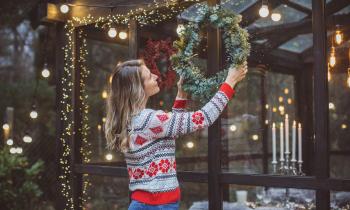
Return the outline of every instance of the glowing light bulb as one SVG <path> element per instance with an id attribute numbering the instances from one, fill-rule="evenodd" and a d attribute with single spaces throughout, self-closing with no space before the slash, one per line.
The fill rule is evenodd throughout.
<path id="1" fill-rule="evenodd" d="M 252 134 L 252 138 L 255 142 L 256 141 L 259 139 L 259 136 L 255 134 L 253 136 Z"/>
<path id="2" fill-rule="evenodd" d="M 283 97 L 281 95 L 278 100 L 280 101 L 278 102 L 283 102 Z"/>
<path id="3" fill-rule="evenodd" d="M 335 106 L 334 103 L 330 102 L 329 105 L 329 109 L 334 110 L 335 110 Z"/>
<path id="4" fill-rule="evenodd" d="M 122 30 L 119 34 L 119 38 L 124 40 L 125 39 L 127 38 L 127 33 L 123 31 Z"/>
<path id="5" fill-rule="evenodd" d="M 265 16 L 266 18 L 269 14 L 269 10 L 267 5 L 262 5 L 260 9 L 259 10 L 259 15 L 264 18 Z"/>
<path id="6" fill-rule="evenodd" d="M 65 4 L 62 4 L 60 7 L 60 11 L 65 14 L 69 12 L 69 6 Z"/>
<path id="7" fill-rule="evenodd" d="M 8 123 L 4 123 L 6 124 L 3 124 L 3 129 L 5 130 L 9 130 L 10 127 Z"/>
<path id="8" fill-rule="evenodd" d="M 30 113 L 30 116 L 32 119 L 36 119 L 38 116 L 38 114 L 36 110 L 32 110 Z"/>
<path id="9" fill-rule="evenodd" d="M 190 141 L 186 143 L 186 146 L 191 149 L 192 148 L 194 147 L 194 143 L 191 141 Z"/>
<path id="10" fill-rule="evenodd" d="M 183 24 L 179 24 L 177 27 L 176 31 L 178 35 L 181 35 L 184 31 L 185 28 Z"/>
<path id="11" fill-rule="evenodd" d="M 336 59 L 334 54 L 332 53 L 330 57 L 330 58 L 329 62 L 331 67 L 334 67 L 336 63 Z"/>
<path id="12" fill-rule="evenodd" d="M 280 21 L 282 16 L 281 15 L 280 13 L 275 12 L 271 14 L 271 19 L 275 22 L 276 22 Z"/>
<path id="13" fill-rule="evenodd" d="M 23 137 L 23 141 L 26 143 L 31 143 L 32 142 L 32 138 L 27 134 Z"/>
<path id="14" fill-rule="evenodd" d="M 105 89 L 102 93 L 102 98 L 105 99 L 108 97 L 107 91 Z"/>
<path id="15" fill-rule="evenodd" d="M 16 151 L 19 155 L 20 154 L 23 152 L 23 149 L 20 147 L 17 147 Z"/>
<path id="16" fill-rule="evenodd" d="M 13 140 L 11 139 L 9 139 L 6 141 L 7 145 L 13 145 Z"/>
<path id="17" fill-rule="evenodd" d="M 292 99 L 290 98 L 288 98 L 287 102 L 288 104 L 292 104 Z"/>
<path id="18" fill-rule="evenodd" d="M 335 41 L 338 45 L 341 44 L 343 39 L 342 34 L 340 30 L 337 30 L 336 33 L 335 37 Z"/>
<path id="19" fill-rule="evenodd" d="M 230 128 L 231 131 L 233 132 L 237 130 L 237 126 L 235 125 L 231 125 Z"/>
<path id="20" fill-rule="evenodd" d="M 111 38 L 115 38 L 117 35 L 117 30 L 113 27 L 111 27 L 108 31 L 108 36 Z"/>
<path id="21" fill-rule="evenodd" d="M 113 155 L 109 153 L 107 155 L 106 153 L 105 159 L 109 161 L 113 159 Z"/>
<path id="22" fill-rule="evenodd" d="M 11 154 L 15 154 L 17 151 L 17 149 L 15 148 L 10 148 L 10 152 Z"/>
<path id="23" fill-rule="evenodd" d="M 342 124 L 341 127 L 342 129 L 346 129 L 347 127 L 347 125 L 346 124 Z"/>
<path id="24" fill-rule="evenodd" d="M 50 76 L 50 72 L 48 68 L 46 63 L 45 62 L 44 67 L 41 73 L 44 78 L 48 78 Z"/>
<path id="25" fill-rule="evenodd" d="M 285 88 L 284 91 L 285 94 L 288 94 L 289 93 L 289 89 L 287 88 Z"/>

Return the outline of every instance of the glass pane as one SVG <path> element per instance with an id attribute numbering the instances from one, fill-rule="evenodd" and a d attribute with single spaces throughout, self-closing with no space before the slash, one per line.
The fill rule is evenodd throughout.
<path id="1" fill-rule="evenodd" d="M 311 34 L 302 34 L 304 35 L 299 35 L 285 43 L 280 46 L 279 45 L 279 49 L 282 49 L 297 53 L 300 53 L 309 48 L 313 45 L 313 35 Z"/>
<path id="2" fill-rule="evenodd" d="M 246 209 L 269 210 L 296 209 L 315 209 L 315 191 L 313 190 L 300 189 L 290 188 L 277 188 L 258 186 L 227 185 L 228 190 L 224 194 L 225 200 L 227 200 L 223 202 L 224 209 Z"/>
<path id="3" fill-rule="evenodd" d="M 180 210 L 186 210 L 190 209 L 194 210 L 200 208 L 197 208 L 198 204 L 199 203 L 203 201 L 208 200 L 208 184 L 206 183 L 196 183 L 182 182 L 184 183 L 180 183 L 181 193 Z"/>
<path id="4" fill-rule="evenodd" d="M 91 71 L 87 79 L 86 90 L 87 88 L 89 110 L 88 119 L 89 119 L 88 124 L 90 128 L 87 141 L 91 144 L 91 148 L 93 148 L 93 152 L 91 154 L 91 163 L 102 163 L 113 162 L 113 165 L 124 165 L 124 159 L 121 153 L 116 151 L 110 152 L 106 149 L 106 142 L 103 131 L 103 122 L 105 118 L 105 109 L 106 85 L 108 81 L 110 73 L 119 61 L 125 61 L 128 57 L 128 46 L 108 43 L 92 40 L 87 40 L 87 47 L 88 51 L 87 60 L 87 69 Z"/>
<path id="5" fill-rule="evenodd" d="M 334 191 L 332 191 L 330 195 L 330 197 L 331 205 L 330 205 L 332 210 L 345 209 L 350 209 L 350 192 Z"/>
<path id="6" fill-rule="evenodd" d="M 231 10 L 235 12 L 236 13 L 240 13 L 242 12 L 249 7 L 254 4 L 258 0 L 225 0 L 227 1 L 222 1 L 221 4 L 223 7 Z M 207 4 L 204 2 L 200 3 L 198 3 L 191 6 L 185 10 L 179 15 L 178 14 L 178 18 L 192 21 L 196 21 L 196 18 L 198 18 L 198 6 L 200 5 Z"/>
<path id="7" fill-rule="evenodd" d="M 222 157 L 224 161 L 222 163 L 222 168 L 231 172 L 252 173 L 262 173 L 262 138 L 261 115 L 261 111 L 262 107 L 261 102 L 261 88 L 262 76 L 256 71 L 252 69 L 245 80 L 236 88 L 236 94 L 232 101 L 229 104 L 227 108 L 227 114 L 222 115 L 222 127 L 223 131 L 222 144 Z"/>
<path id="8" fill-rule="evenodd" d="M 226 1 L 222 1 L 222 3 L 223 7 L 231 10 L 235 12 L 236 13 L 240 13 L 242 12 L 252 5 L 256 2 L 258 1 L 256 0 L 228 0 Z"/>
<path id="9" fill-rule="evenodd" d="M 339 15 L 345 15 L 350 13 L 350 5 L 342 9 L 336 13 L 334 14 Z"/>
<path id="10" fill-rule="evenodd" d="M 128 182 L 127 178 L 115 177 L 100 176 L 90 175 L 83 175 L 83 183 L 89 183 L 86 189 L 85 202 L 84 200 L 83 205 L 84 209 L 95 210 L 127 210 L 129 203 Z"/>
<path id="11" fill-rule="evenodd" d="M 338 25 L 341 27 L 332 27 L 327 30 L 328 35 L 327 40 L 327 60 L 329 64 L 328 71 L 329 119 L 329 125 L 330 157 L 330 174 L 331 178 L 350 179 L 350 165 L 346 164 L 350 159 L 350 147 L 349 143 L 350 135 L 350 112 L 349 108 L 350 100 L 350 55 L 348 38 L 348 31 L 345 26 L 340 23 L 338 19 L 334 19 L 334 26 Z M 345 14 L 350 11 L 349 10 L 349 5 L 338 13 Z"/>
<path id="12" fill-rule="evenodd" d="M 312 7 L 312 0 L 289 0 L 291 1 L 298 4 L 308 8 L 311 9 Z M 326 0 L 326 3 L 328 3 L 332 1 L 333 0 Z"/>
<path id="13" fill-rule="evenodd" d="M 278 21 L 274 21 L 269 17 L 264 18 L 260 18 L 249 26 L 249 28 L 256 27 L 260 28 L 263 27 L 277 25 L 294 22 L 296 22 L 306 17 L 308 15 L 284 4 L 282 4 L 273 10 L 271 13 L 277 13 L 281 14 L 281 19 Z"/>

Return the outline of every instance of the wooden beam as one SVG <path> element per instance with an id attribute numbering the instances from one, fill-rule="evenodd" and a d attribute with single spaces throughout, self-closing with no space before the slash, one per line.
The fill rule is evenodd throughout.
<path id="1" fill-rule="evenodd" d="M 299 4 L 293 2 L 289 0 L 282 0 L 282 4 L 283 3 L 289 6 L 290 7 L 302 12 L 308 14 L 306 15 L 311 16 L 312 12 L 311 9 L 308 8 Z"/>
<path id="2" fill-rule="evenodd" d="M 128 48 L 129 46 L 129 58 L 132 59 L 137 59 L 138 55 L 139 43 L 139 28 L 137 20 L 131 19 L 129 22 L 129 38 L 128 36 L 129 43 Z"/>
<path id="3" fill-rule="evenodd" d="M 327 42 L 326 31 L 326 21 L 325 0 L 313 0 L 312 3 L 313 12 L 312 17 L 313 22 L 312 26 L 313 32 L 313 42 L 314 44 L 313 53 L 315 61 L 313 66 L 314 102 L 313 100 L 315 115 L 314 114 L 315 126 L 315 157 L 314 161 L 315 165 L 315 176 L 319 179 L 328 179 L 330 171 L 329 170 L 329 126 L 328 90 L 327 67 L 327 51 L 326 46 Z M 316 190 L 316 209 L 321 210 L 326 210 L 330 209 L 330 194 L 328 189 L 326 190 Z"/>
<path id="4" fill-rule="evenodd" d="M 220 155 L 221 147 L 221 120 L 219 117 L 208 129 L 208 191 L 209 209 L 222 210 L 223 192 L 223 187 L 219 182 L 219 177 L 221 169 L 221 153 Z M 207 44 L 208 48 L 207 61 L 207 68 L 210 75 L 216 74 L 221 68 L 223 64 L 222 61 L 222 42 L 221 33 L 219 29 L 209 25 L 207 29 Z M 220 0 L 208 0 L 207 2 L 209 6 L 220 4 Z"/>

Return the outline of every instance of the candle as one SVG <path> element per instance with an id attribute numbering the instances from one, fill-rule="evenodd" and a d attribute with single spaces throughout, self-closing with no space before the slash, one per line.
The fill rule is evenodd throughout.
<path id="1" fill-rule="evenodd" d="M 284 133 L 283 128 L 284 130 L 283 125 L 283 124 L 281 121 L 280 128 L 280 160 L 281 162 L 284 161 L 284 135 L 283 135 Z"/>
<path id="2" fill-rule="evenodd" d="M 292 160 L 293 162 L 296 161 L 296 121 L 293 121 L 292 132 Z"/>
<path id="3" fill-rule="evenodd" d="M 277 163 L 276 156 L 276 130 L 275 123 L 273 123 L 272 128 L 272 150 L 273 158 L 272 163 Z"/>
<path id="4" fill-rule="evenodd" d="M 298 126 L 298 161 L 301 162 L 302 162 L 302 130 L 301 123 L 299 123 Z"/>
<path id="5" fill-rule="evenodd" d="M 285 137 L 286 143 L 285 141 L 286 145 L 284 146 L 286 146 L 286 150 L 285 152 L 286 154 L 290 154 L 289 147 L 289 121 L 288 114 L 286 114 L 285 119 Z"/>

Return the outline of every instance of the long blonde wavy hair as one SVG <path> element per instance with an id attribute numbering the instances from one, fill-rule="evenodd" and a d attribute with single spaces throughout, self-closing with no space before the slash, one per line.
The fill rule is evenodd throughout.
<path id="1" fill-rule="evenodd" d="M 141 67 L 145 65 L 143 60 L 129 60 L 117 65 L 113 71 L 108 89 L 108 96 L 106 106 L 106 121 L 104 126 L 105 136 L 107 140 L 107 148 L 111 150 L 116 148 L 123 152 L 127 151 L 129 148 L 129 141 L 130 137 L 127 129 L 133 115 L 134 115 L 141 111 L 143 103 L 145 102 L 146 96 L 144 89 L 143 80 L 141 76 Z"/>

